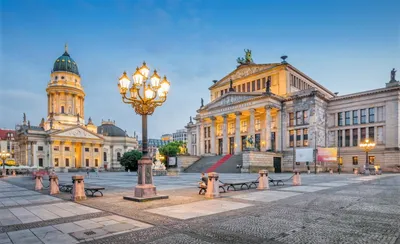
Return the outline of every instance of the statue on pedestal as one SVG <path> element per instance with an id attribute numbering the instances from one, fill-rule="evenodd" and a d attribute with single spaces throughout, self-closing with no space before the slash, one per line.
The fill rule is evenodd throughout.
<path id="1" fill-rule="evenodd" d="M 166 169 L 165 165 L 160 161 L 160 154 L 158 149 L 157 147 L 156 155 L 155 157 L 156 161 L 157 162 L 153 163 L 152 168 L 153 170 L 160 171 L 165 171 Z"/>
<path id="2" fill-rule="evenodd" d="M 254 144 L 253 137 L 252 135 L 248 135 L 246 138 L 246 148 L 248 149 L 252 149 L 254 148 Z"/>
<path id="3" fill-rule="evenodd" d="M 391 72 L 391 78 L 390 82 L 396 82 L 396 79 L 395 78 L 397 70 L 396 71 L 394 67 Z"/>

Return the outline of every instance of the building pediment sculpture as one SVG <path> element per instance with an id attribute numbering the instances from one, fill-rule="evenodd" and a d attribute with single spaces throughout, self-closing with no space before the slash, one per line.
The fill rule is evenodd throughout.
<path id="1" fill-rule="evenodd" d="M 81 128 L 77 128 L 70 130 L 61 132 L 61 133 L 56 134 L 56 136 L 75 137 L 83 138 L 96 139 L 100 139 L 100 138 L 85 130 Z"/>
<path id="2" fill-rule="evenodd" d="M 205 108 L 209 109 L 221 106 L 224 106 L 233 104 L 245 101 L 259 95 L 248 95 L 234 94 L 230 94 L 226 96 L 221 98 L 220 100 L 217 100 L 212 103 L 208 106 Z"/>
<path id="3" fill-rule="evenodd" d="M 244 50 L 245 54 L 245 55 L 244 59 L 243 57 L 239 57 L 237 58 L 237 62 L 241 65 L 249 64 L 254 63 L 252 57 L 252 55 L 251 50 L 247 49 Z"/>

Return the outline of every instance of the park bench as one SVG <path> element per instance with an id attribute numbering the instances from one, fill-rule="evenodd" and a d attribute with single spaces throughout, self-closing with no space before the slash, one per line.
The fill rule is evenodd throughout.
<path id="1" fill-rule="evenodd" d="M 90 195 L 88 193 L 90 192 L 92 197 L 94 197 L 95 193 L 100 193 L 102 197 L 103 195 L 102 190 L 106 190 L 105 189 L 104 187 L 98 187 L 94 186 L 92 187 L 85 187 L 85 191 L 86 195 Z"/>
<path id="2" fill-rule="evenodd" d="M 59 190 L 62 191 L 71 193 L 72 191 L 73 186 L 72 184 L 64 183 L 59 183 Z"/>
<path id="3" fill-rule="evenodd" d="M 227 186 L 227 191 L 231 188 L 235 191 L 237 190 L 235 186 L 240 186 L 240 190 L 246 189 L 250 189 L 250 186 L 255 183 L 251 181 L 231 182 L 222 182 L 221 180 L 221 183 L 225 186 Z"/>
<path id="4" fill-rule="evenodd" d="M 280 179 L 274 179 L 270 177 L 268 177 L 269 182 L 273 184 L 275 186 L 279 186 L 281 184 L 283 187 L 284 185 L 284 180 Z M 292 178 L 292 177 L 286 180 L 286 181 Z"/>

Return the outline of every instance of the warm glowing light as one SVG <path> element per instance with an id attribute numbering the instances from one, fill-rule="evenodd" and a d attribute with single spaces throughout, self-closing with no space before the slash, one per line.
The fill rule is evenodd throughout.
<path id="1" fill-rule="evenodd" d="M 148 99 L 152 99 L 154 97 L 154 93 L 156 93 L 149 87 L 151 86 L 148 86 L 145 91 L 145 98 Z"/>
<path id="2" fill-rule="evenodd" d="M 162 98 L 166 96 L 166 94 L 164 90 L 160 87 L 157 92 L 159 97 Z"/>
<path id="3" fill-rule="evenodd" d="M 165 91 L 163 92 L 168 93 L 170 87 L 170 83 L 167 79 L 166 76 L 164 76 L 163 81 L 161 83 L 161 88 Z"/>
<path id="4" fill-rule="evenodd" d="M 156 70 L 154 70 L 154 72 L 152 76 L 151 77 L 151 86 L 152 84 L 153 88 L 158 89 L 160 86 L 160 80 L 161 80 L 159 75 L 158 74 Z"/>
<path id="5" fill-rule="evenodd" d="M 130 81 L 128 77 L 126 72 L 125 71 L 121 77 L 120 76 L 119 83 L 121 88 L 124 89 L 128 89 L 129 85 L 130 85 Z"/>
<path id="6" fill-rule="evenodd" d="M 143 76 L 141 72 L 140 72 L 138 67 L 137 66 L 135 73 L 133 75 L 133 79 L 135 86 L 139 87 L 140 86 L 143 84 Z"/>
<path id="7" fill-rule="evenodd" d="M 141 68 L 140 67 L 140 72 L 143 76 L 145 79 L 146 80 L 147 80 L 149 73 L 150 70 L 147 66 L 145 62 L 143 62 L 143 64 Z"/>

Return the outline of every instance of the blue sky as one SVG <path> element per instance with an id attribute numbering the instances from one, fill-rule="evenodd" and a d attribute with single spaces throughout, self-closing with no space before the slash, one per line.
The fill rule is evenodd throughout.
<path id="1" fill-rule="evenodd" d="M 171 89 L 167 102 L 149 118 L 149 136 L 158 139 L 162 133 L 171 133 L 183 127 L 199 107 L 201 97 L 206 103 L 210 100 L 208 88 L 214 79 L 220 79 L 236 68 L 236 58 L 243 55 L 243 49 L 251 49 L 255 63 L 279 62 L 282 54 L 290 56 L 287 61 L 332 91 L 344 94 L 383 87 L 389 81 L 391 68 L 400 69 L 400 1 L 394 0 L 370 1 L 366 0 L 304 1 L 285 1 L 171 0 L 116 1 L 106 0 L 33 1 L 1 0 L 1 4 L 0 107 L 0 128 L 12 128 L 23 119 L 21 114 L 25 111 L 32 125 L 39 124 L 41 118 L 46 116 L 47 99 L 45 90 L 54 61 L 64 52 L 64 43 L 68 43 L 70 56 L 77 62 L 86 94 L 85 105 L 85 120 L 90 116 L 98 126 L 102 119 L 112 119 L 130 134 L 134 131 L 141 131 L 141 120 L 128 105 L 122 103 L 117 88 L 117 79 L 125 69 L 130 74 L 144 60 L 163 75 L 167 75 L 171 83 Z"/>

